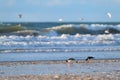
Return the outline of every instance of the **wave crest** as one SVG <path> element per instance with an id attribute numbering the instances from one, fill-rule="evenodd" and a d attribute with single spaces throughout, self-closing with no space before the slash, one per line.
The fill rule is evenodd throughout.
<path id="1" fill-rule="evenodd" d="M 120 27 L 118 26 L 112 26 L 108 25 L 110 26 L 106 25 L 96 25 L 98 24 L 94 25 L 96 24 L 92 25 L 94 24 L 88 25 L 82 24 L 78 25 L 74 25 L 71 24 L 67 25 L 63 25 L 50 28 L 45 29 L 49 31 L 54 31 L 59 34 L 67 34 L 74 35 L 78 33 L 81 34 L 90 34 L 94 35 L 101 34 L 105 34 L 105 31 L 108 30 L 109 30 L 109 33 L 112 34 L 116 34 L 120 33 Z"/>

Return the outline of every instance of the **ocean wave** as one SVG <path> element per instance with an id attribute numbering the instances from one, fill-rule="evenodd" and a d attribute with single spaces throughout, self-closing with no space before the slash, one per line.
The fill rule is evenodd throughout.
<path id="1" fill-rule="evenodd" d="M 110 24 L 112 25 L 104 24 L 59 24 L 58 26 L 54 26 L 54 25 L 49 27 L 45 27 L 45 23 L 43 28 L 41 25 L 36 25 L 38 26 L 34 25 L 35 26 L 31 25 L 28 24 L 26 25 L 21 24 L 23 25 L 9 24 L 10 25 L 6 24 L 0 24 L 0 35 L 11 35 L 24 36 L 31 35 L 36 36 L 40 35 L 51 36 L 57 36 L 65 34 L 72 35 L 80 34 L 84 35 L 89 34 L 93 35 L 106 34 L 119 34 L 120 32 L 120 24 L 114 25 Z M 47 25 L 46 23 L 46 26 L 48 26 L 51 24 Z"/>
<path id="2" fill-rule="evenodd" d="M 102 25 L 98 24 L 94 24 L 88 25 L 84 24 L 76 25 L 68 24 L 70 25 L 63 25 L 50 28 L 46 28 L 46 30 L 51 31 L 53 32 L 53 30 L 55 34 L 55 32 L 60 35 L 63 34 L 67 34 L 74 35 L 78 33 L 81 34 L 90 34 L 94 35 L 101 34 L 105 34 L 105 31 L 108 30 L 109 30 L 109 34 L 116 34 L 120 33 L 120 26 L 106 25 L 104 25 L 100 24 Z"/>
<path id="3" fill-rule="evenodd" d="M 6 24 L 2 24 L 2 26 L 0 26 L 0 33 L 1 37 L 3 35 L 11 35 L 24 36 L 31 35 L 36 36 L 40 34 L 40 31 L 34 30 L 35 29 L 31 30 L 33 29 L 29 29 L 29 27 L 27 27 L 20 25 L 16 25 Z"/>
<path id="4" fill-rule="evenodd" d="M 22 31 L 17 31 L 12 33 L 12 35 L 15 34 L 13 35 L 22 36 L 20 35 L 25 36 L 29 35 L 34 36 L 38 36 L 39 34 L 39 32 L 34 30 L 20 30 Z"/>
<path id="5" fill-rule="evenodd" d="M 120 51 L 120 26 L 119 24 L 115 25 L 101 24 L 63 24 L 59 24 L 57 27 L 56 25 L 49 27 L 42 27 L 37 25 L 35 28 L 34 26 L 30 27 L 28 23 L 27 25 L 29 26 L 21 25 L 12 24 L 6 25 L 7 24 L 2 24 L 2 26 L 0 26 L 0 53 L 19 52 L 38 52 L 36 53 L 43 52 L 68 52 L 82 52 L 88 51 L 86 52 L 93 51 L 91 52 L 98 51 Z M 105 33 L 106 32 L 108 33 Z"/>
<path id="6" fill-rule="evenodd" d="M 31 49 L 35 50 L 34 49 L 46 48 L 50 47 L 48 48 L 54 48 L 52 49 L 56 48 L 60 49 L 61 48 L 65 48 L 67 49 L 71 47 L 74 49 L 75 48 L 80 48 L 85 47 L 86 49 L 90 47 L 105 47 L 103 46 L 111 47 L 109 46 L 113 47 L 118 46 L 120 45 L 120 34 L 114 34 L 98 35 L 93 35 L 87 34 L 89 35 L 83 35 L 79 34 L 73 35 L 64 34 L 60 36 L 43 36 L 39 35 L 35 37 L 35 36 L 30 35 L 26 36 L 18 36 L 14 35 L 8 36 L 0 36 L 0 50 L 9 49 L 7 50 L 12 49 Z"/>
<path id="7" fill-rule="evenodd" d="M 19 31 L 24 30 L 24 27 L 17 25 L 15 26 L 6 26 L 0 27 L 0 34 L 7 33 L 9 33 Z"/>

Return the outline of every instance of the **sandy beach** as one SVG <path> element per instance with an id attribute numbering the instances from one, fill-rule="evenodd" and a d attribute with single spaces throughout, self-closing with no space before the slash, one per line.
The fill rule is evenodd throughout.
<path id="1" fill-rule="evenodd" d="M 120 9 L 117 7 L 120 7 L 120 0 L 0 0 L 0 80 L 120 80 L 120 15 Z"/>
<path id="2" fill-rule="evenodd" d="M 89 60 L 91 61 L 79 60 L 70 62 L 62 61 L 27 61 L 19 62 L 21 61 L 15 62 L 0 62 L 0 80 L 119 80 L 120 78 L 120 69 L 119 64 L 120 66 L 120 60 L 118 59 L 114 59 L 110 60 L 110 59 L 108 60 Z"/>

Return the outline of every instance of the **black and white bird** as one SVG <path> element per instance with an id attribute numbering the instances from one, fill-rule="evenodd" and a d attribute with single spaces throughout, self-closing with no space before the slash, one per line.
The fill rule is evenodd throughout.
<path id="1" fill-rule="evenodd" d="M 70 58 L 65 61 L 68 62 L 75 61 L 75 59 L 74 58 Z"/>
<path id="2" fill-rule="evenodd" d="M 94 57 L 93 56 L 89 56 L 84 60 L 88 61 L 92 59 L 94 59 Z"/>

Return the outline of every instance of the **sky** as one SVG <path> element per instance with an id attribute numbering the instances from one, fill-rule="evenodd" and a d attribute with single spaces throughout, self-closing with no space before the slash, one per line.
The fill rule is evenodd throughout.
<path id="1" fill-rule="evenodd" d="M 61 19 L 66 22 L 74 21 L 77 22 L 81 21 L 86 22 L 120 22 L 120 0 L 0 0 L 0 22 L 56 22 L 60 19 Z M 112 15 L 110 19 L 107 14 L 108 13 L 110 13 Z M 18 14 L 22 14 L 22 16 L 23 17 L 19 18 Z M 83 20 L 80 19 L 83 18 Z"/>

